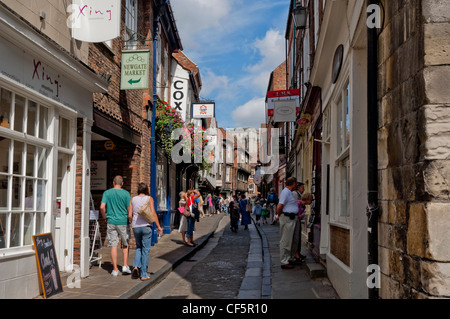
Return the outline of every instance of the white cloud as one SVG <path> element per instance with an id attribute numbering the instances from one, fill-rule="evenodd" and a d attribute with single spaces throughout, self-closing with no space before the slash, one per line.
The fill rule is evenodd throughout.
<path id="1" fill-rule="evenodd" d="M 172 7 L 183 45 L 183 46 L 192 50 L 199 50 L 204 45 L 203 40 L 205 37 L 200 35 L 220 28 L 227 19 L 232 10 L 232 0 L 172 0 Z"/>
<path id="2" fill-rule="evenodd" d="M 232 117 L 235 123 L 236 127 L 246 128 L 248 127 L 261 128 L 261 123 L 265 123 L 265 98 L 254 98 L 248 102 L 236 108 L 232 113 Z"/>
<path id="3" fill-rule="evenodd" d="M 262 90 L 266 90 L 271 72 L 285 60 L 285 37 L 278 31 L 272 29 L 267 31 L 265 37 L 254 41 L 253 46 L 259 53 L 261 59 L 255 64 L 248 66 L 247 70 L 252 78 L 251 80 L 254 85 Z"/>
<path id="4" fill-rule="evenodd" d="M 219 100 L 229 99 L 234 97 L 237 88 L 235 83 L 226 75 L 218 75 L 214 73 L 212 69 L 204 69 L 202 72 L 202 82 L 203 84 L 201 92 L 201 96 L 206 98 L 210 98 L 213 96 Z"/>
<path id="5" fill-rule="evenodd" d="M 285 46 L 284 31 L 290 0 L 171 0 L 172 8 L 185 53 L 199 66 L 203 85 L 200 94 L 203 98 L 216 100 L 216 114 L 219 125 L 223 122 L 231 126 L 234 119 L 236 127 L 259 127 L 265 120 L 265 107 L 264 99 L 254 97 L 265 96 L 271 72 L 285 60 Z"/>

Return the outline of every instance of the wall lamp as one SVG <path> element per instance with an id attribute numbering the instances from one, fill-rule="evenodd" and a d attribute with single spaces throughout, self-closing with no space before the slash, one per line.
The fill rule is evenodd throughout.
<path id="1" fill-rule="evenodd" d="M 307 8 L 300 5 L 297 5 L 293 10 L 293 17 L 296 28 L 297 29 L 304 29 L 306 28 L 307 12 Z"/>

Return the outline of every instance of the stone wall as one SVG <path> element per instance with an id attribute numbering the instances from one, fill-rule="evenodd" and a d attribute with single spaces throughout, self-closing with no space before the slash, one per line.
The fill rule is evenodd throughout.
<path id="1" fill-rule="evenodd" d="M 403 1 L 384 1 L 386 18 L 385 25 L 379 40 L 379 135 L 379 194 L 381 213 L 379 228 L 379 257 L 381 269 L 380 298 L 423 298 L 450 297 L 450 245 L 448 240 L 450 233 L 450 92 L 448 88 L 450 77 L 450 8 L 445 0 L 407 0 Z"/>

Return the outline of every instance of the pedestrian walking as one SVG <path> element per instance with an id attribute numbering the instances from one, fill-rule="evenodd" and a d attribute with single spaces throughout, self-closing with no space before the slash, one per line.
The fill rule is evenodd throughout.
<path id="1" fill-rule="evenodd" d="M 179 229 L 178 227 L 178 232 L 181 233 L 182 239 L 183 244 L 187 244 L 185 234 L 186 236 L 188 222 L 187 221 L 187 217 L 181 212 L 186 209 L 187 199 L 186 192 L 181 192 L 179 193 L 180 199 L 179 203 L 179 207 L 181 215 Z"/>
<path id="2" fill-rule="evenodd" d="M 311 205 L 314 196 L 310 193 L 305 193 L 301 196 L 301 200 L 297 202 L 299 210 L 298 211 L 298 217 L 297 221 L 298 227 L 298 233 L 294 232 L 293 245 L 291 255 L 295 255 L 295 259 L 294 262 L 298 263 L 302 263 L 306 260 L 306 256 L 301 254 L 301 246 L 302 242 L 301 237 L 301 225 L 306 213 L 306 206 Z"/>
<path id="3" fill-rule="evenodd" d="M 292 253 L 295 254 L 295 258 L 294 262 L 297 263 L 301 263 L 305 261 L 306 256 L 305 256 L 300 253 L 301 251 L 301 222 L 304 216 L 300 217 L 300 212 L 299 210 L 299 215 L 297 219 L 296 219 L 294 232 L 293 239 L 292 249 Z M 294 198 L 297 202 L 297 205 L 300 205 L 302 193 L 304 192 L 304 184 L 300 182 L 298 182 L 295 188 L 292 190 L 292 194 Z"/>
<path id="4" fill-rule="evenodd" d="M 263 224 L 267 224 L 267 217 L 269 213 L 267 208 L 267 204 L 263 204 L 261 214 L 261 219 Z"/>
<path id="5" fill-rule="evenodd" d="M 260 225 L 260 221 L 262 214 L 262 207 L 259 200 L 258 199 L 255 203 L 255 205 L 253 207 L 253 213 L 255 216 L 256 220 L 256 224 L 259 225 Z"/>
<path id="6" fill-rule="evenodd" d="M 200 219 L 201 218 L 205 217 L 205 214 L 203 209 L 204 201 L 202 195 L 200 195 L 199 199 L 198 197 L 199 202 L 198 203 L 198 207 L 200 215 Z"/>
<path id="7" fill-rule="evenodd" d="M 279 203 L 277 207 L 277 216 L 280 222 L 280 260 L 282 269 L 292 269 L 294 266 L 290 264 L 293 257 L 291 253 L 294 233 L 298 211 L 297 202 L 292 194 L 292 192 L 297 186 L 296 178 L 290 176 L 286 181 L 286 186 L 280 194 Z"/>
<path id="8" fill-rule="evenodd" d="M 270 193 L 267 199 L 267 202 L 269 210 L 269 222 L 273 225 L 275 225 L 277 222 L 276 218 L 275 220 L 277 207 L 279 200 L 278 196 L 275 192 L 275 190 L 276 189 L 272 188 L 270 189 Z"/>
<path id="9" fill-rule="evenodd" d="M 251 205 L 247 199 L 246 198 L 245 194 L 243 194 L 241 195 L 241 199 L 239 202 L 241 218 L 241 225 L 243 225 L 245 230 L 249 229 L 248 228 L 248 225 L 251 224 L 251 219 L 250 215 L 251 211 Z"/>
<path id="10" fill-rule="evenodd" d="M 230 227 L 233 232 L 237 233 L 238 229 L 238 223 L 240 215 L 239 212 L 239 206 L 238 202 L 237 197 L 236 195 L 233 195 L 230 200 L 229 206 L 230 220 Z"/>
<path id="11" fill-rule="evenodd" d="M 224 208 L 226 216 L 228 216 L 229 212 L 228 213 L 228 209 L 230 202 L 229 196 L 228 195 L 224 201 Z"/>
<path id="12" fill-rule="evenodd" d="M 208 194 L 207 200 L 208 210 L 208 216 L 210 216 L 214 214 L 214 206 L 212 196 L 211 194 Z"/>
<path id="13" fill-rule="evenodd" d="M 149 262 L 149 255 L 151 246 L 153 230 L 153 225 L 140 216 L 138 212 L 141 207 L 148 202 L 151 211 L 154 217 L 158 233 L 162 236 L 163 230 L 160 225 L 154 206 L 154 200 L 149 194 L 149 187 L 144 183 L 140 183 L 138 186 L 138 195 L 133 197 L 130 204 L 132 208 L 132 223 L 131 223 L 136 244 L 135 258 L 133 263 L 132 278 L 135 279 L 139 278 L 143 281 L 150 279 L 147 270 Z"/>
<path id="14" fill-rule="evenodd" d="M 119 273 L 117 262 L 118 252 L 119 236 L 122 244 L 123 261 L 122 272 L 124 274 L 131 274 L 128 264 L 128 258 L 129 252 L 128 241 L 130 236 L 129 221 L 132 217 L 132 212 L 130 204 L 131 196 L 129 192 L 123 189 L 123 178 L 119 175 L 114 177 L 113 182 L 113 188 L 109 189 L 103 193 L 100 208 L 101 215 L 107 222 L 107 231 L 108 245 L 111 249 L 111 256 L 113 267 L 112 276 L 117 277 Z"/>
<path id="15" fill-rule="evenodd" d="M 187 218 L 188 223 L 186 235 L 187 241 L 186 245 L 192 247 L 193 247 L 197 244 L 194 241 L 193 234 L 195 226 L 195 220 L 199 221 L 198 199 L 200 197 L 200 193 L 196 190 L 189 190 L 187 193 L 187 204 L 186 209 L 188 209 L 191 211 L 191 215 Z"/>

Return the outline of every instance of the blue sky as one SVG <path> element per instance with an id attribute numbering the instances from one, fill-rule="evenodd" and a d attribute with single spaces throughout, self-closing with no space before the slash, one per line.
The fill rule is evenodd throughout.
<path id="1" fill-rule="evenodd" d="M 170 1 L 185 54 L 199 67 L 203 84 L 201 95 L 202 99 L 214 100 L 216 104 L 216 116 L 219 126 L 224 128 L 245 127 L 259 127 L 265 120 L 265 104 L 264 100 L 271 72 L 285 60 L 285 33 L 290 0 L 172 0 Z"/>

